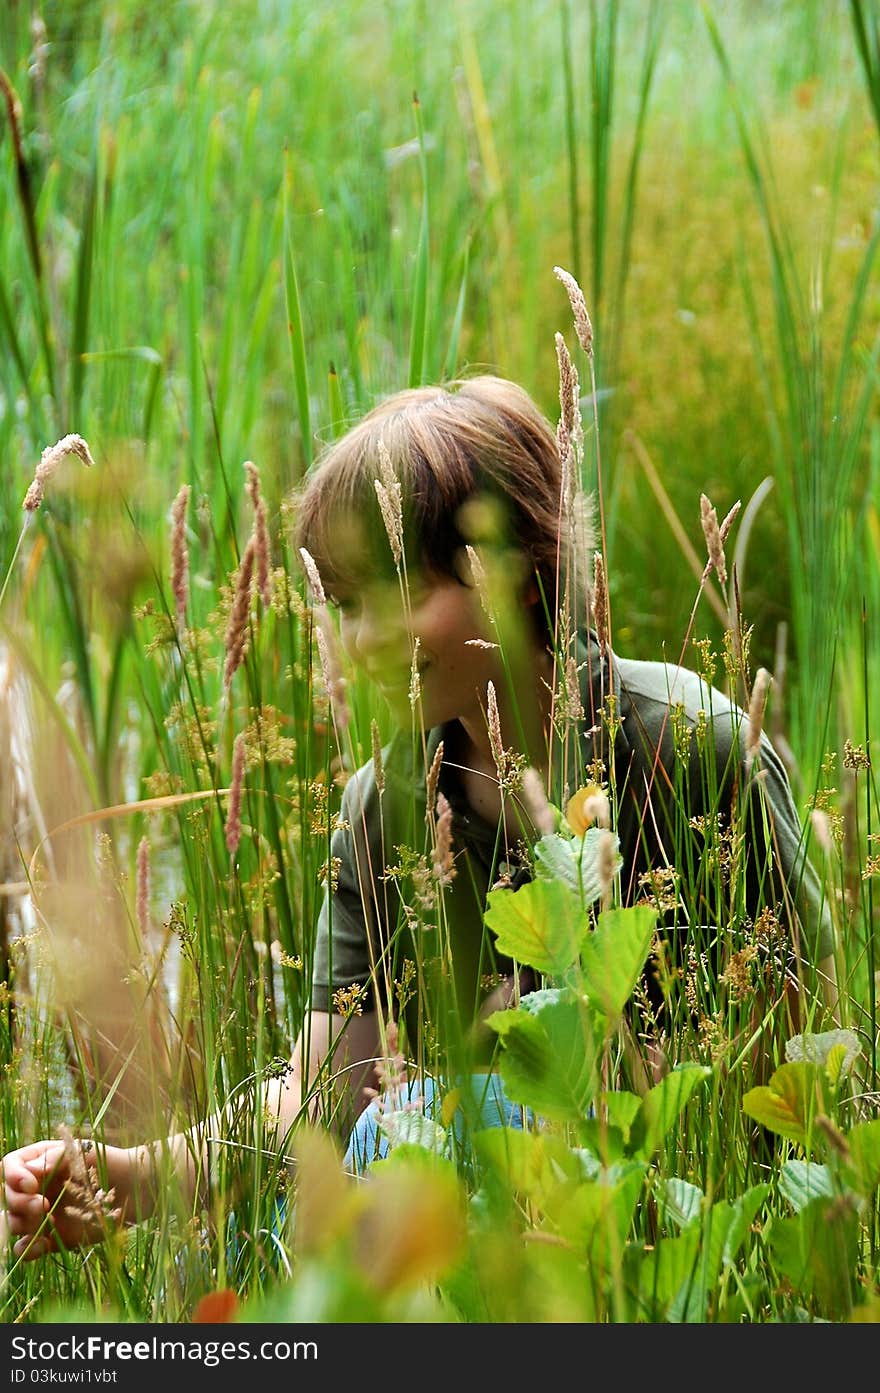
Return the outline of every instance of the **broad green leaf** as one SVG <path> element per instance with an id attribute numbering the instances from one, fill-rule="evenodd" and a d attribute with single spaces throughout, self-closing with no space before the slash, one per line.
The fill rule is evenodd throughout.
<path id="1" fill-rule="evenodd" d="M 594 1179 L 559 1188 L 548 1198 L 547 1213 L 562 1238 L 589 1257 L 594 1283 L 600 1280 L 603 1273 L 610 1277 L 617 1272 L 639 1199 L 643 1191 L 646 1166 L 640 1162 L 628 1162 L 607 1168 L 601 1168 Z"/>
<path id="2" fill-rule="evenodd" d="M 848 1183 L 863 1196 L 870 1197 L 880 1184 L 880 1119 L 855 1125 L 848 1134 L 847 1139 L 850 1150 L 850 1159 L 844 1168 L 844 1175 Z"/>
<path id="3" fill-rule="evenodd" d="M 824 1067 L 831 1082 L 836 1083 L 841 1076 L 849 1073 L 855 1061 L 861 1053 L 860 1041 L 855 1032 L 847 1029 L 834 1029 L 823 1033 L 795 1035 L 788 1040 L 785 1047 L 786 1062 L 796 1062 L 807 1061 Z"/>
<path id="4" fill-rule="evenodd" d="M 711 1075 L 711 1068 L 694 1064 L 685 1064 L 675 1068 L 643 1097 L 640 1113 L 633 1127 L 632 1144 L 636 1153 L 647 1158 L 659 1147 L 675 1123 L 697 1087 Z"/>
<path id="5" fill-rule="evenodd" d="M 578 894 L 578 903 L 585 907 L 594 903 L 600 898 L 608 877 L 606 843 L 610 832 L 599 828 L 590 828 L 583 837 L 566 837 L 557 833 L 546 834 L 535 844 L 535 853 L 540 872 L 560 880 Z M 614 836 L 615 873 L 621 861 L 618 851 L 619 841 Z"/>
<path id="6" fill-rule="evenodd" d="M 818 1302 L 822 1315 L 833 1320 L 846 1319 L 852 1308 L 855 1270 L 858 1257 L 858 1217 L 854 1207 L 824 1197 L 812 1201 L 796 1216 L 784 1219 L 774 1218 L 769 1229 L 769 1241 L 775 1263 L 797 1292 Z"/>
<path id="7" fill-rule="evenodd" d="M 473 1134 L 474 1150 L 483 1164 L 492 1168 L 513 1192 L 527 1197 L 533 1203 L 543 1209 L 549 1197 L 563 1184 L 576 1184 L 581 1174 L 579 1159 L 569 1148 L 563 1138 L 547 1133 L 536 1133 L 512 1128 L 492 1127 Z"/>
<path id="8" fill-rule="evenodd" d="M 587 929 L 587 919 L 576 895 L 560 881 L 535 879 L 512 893 L 508 889 L 489 892 L 485 920 L 496 936 L 498 951 L 547 975 L 560 976 L 577 961 Z"/>
<path id="9" fill-rule="evenodd" d="M 835 1192 L 833 1179 L 827 1165 L 803 1160 L 789 1160 L 782 1165 L 779 1180 L 780 1192 L 796 1212 L 800 1212 L 813 1200 L 819 1197 L 832 1197 Z"/>
<path id="10" fill-rule="evenodd" d="M 596 1090 L 596 1048 L 591 1017 L 585 1005 L 570 993 L 546 993 L 547 999 L 536 1009 L 519 1009 L 494 1012 L 487 1022 L 501 1036 L 500 1070 L 508 1096 L 547 1118 L 560 1121 L 582 1120 L 587 1114 Z"/>
<path id="11" fill-rule="evenodd" d="M 728 1237 L 735 1220 L 735 1214 L 731 1205 L 723 1200 L 704 1211 L 700 1225 L 701 1241 L 693 1272 L 686 1278 L 669 1307 L 666 1320 L 677 1323 L 703 1322 L 706 1318 L 710 1294 L 717 1290 L 719 1275 Z"/>
<path id="12" fill-rule="evenodd" d="M 621 1091 L 601 1095 L 599 1101 L 607 1110 L 609 1122 L 621 1130 L 628 1142 L 632 1125 L 640 1111 L 642 1101 L 641 1096 L 622 1090 Z"/>
<path id="13" fill-rule="evenodd" d="M 627 1135 L 620 1128 L 593 1116 L 579 1126 L 579 1135 L 582 1145 L 593 1158 L 596 1166 L 608 1165 L 627 1157 Z"/>
<path id="14" fill-rule="evenodd" d="M 387 1136 L 392 1147 L 407 1145 L 420 1148 L 436 1154 L 441 1154 L 446 1144 L 447 1134 L 444 1128 L 419 1110 L 402 1110 L 382 1114 L 379 1119 L 380 1130 Z"/>
<path id="15" fill-rule="evenodd" d="M 670 1177 L 661 1183 L 657 1191 L 658 1202 L 663 1216 L 672 1221 L 678 1229 L 685 1229 L 695 1220 L 699 1219 L 705 1197 L 699 1186 L 675 1177 Z"/>
<path id="16" fill-rule="evenodd" d="M 643 906 L 607 910 L 598 915 L 597 928 L 586 937 L 581 952 L 582 971 L 586 991 L 591 1001 L 610 1020 L 617 1020 L 644 968 L 657 920 L 656 910 Z"/>
<path id="17" fill-rule="evenodd" d="M 783 1064 L 775 1071 L 768 1085 L 752 1089 L 743 1097 L 743 1110 L 750 1116 L 773 1132 L 805 1146 L 816 1109 L 819 1069 L 817 1065 L 805 1062 Z"/>
<path id="18" fill-rule="evenodd" d="M 693 1284 L 701 1234 L 696 1226 L 677 1237 L 660 1239 L 653 1249 L 629 1249 L 627 1253 L 627 1268 L 636 1268 L 635 1283 L 637 1287 L 641 1319 L 651 1322 L 667 1321 L 670 1310 L 686 1283 Z"/>
<path id="19" fill-rule="evenodd" d="M 733 1219 L 725 1241 L 722 1261 L 727 1265 L 732 1264 L 750 1231 L 755 1218 L 770 1192 L 770 1185 L 760 1184 L 750 1188 L 732 1204 Z"/>

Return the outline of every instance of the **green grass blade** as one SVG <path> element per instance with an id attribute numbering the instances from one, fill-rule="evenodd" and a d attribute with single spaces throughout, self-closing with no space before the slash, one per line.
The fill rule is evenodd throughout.
<path id="1" fill-rule="evenodd" d="M 415 93 L 413 103 L 420 153 L 423 186 L 422 209 L 413 288 L 409 365 L 409 386 L 414 387 L 422 384 L 425 360 L 428 283 L 429 216 L 427 169 L 420 101 Z"/>
<path id="2" fill-rule="evenodd" d="M 284 283 L 288 333 L 293 367 L 294 383 L 305 468 L 307 472 L 313 461 L 313 446 L 310 413 L 307 365 L 304 336 L 302 309 L 292 242 L 292 233 L 290 223 L 290 207 L 291 173 L 289 159 L 286 152 L 285 159 L 284 221 Z"/>

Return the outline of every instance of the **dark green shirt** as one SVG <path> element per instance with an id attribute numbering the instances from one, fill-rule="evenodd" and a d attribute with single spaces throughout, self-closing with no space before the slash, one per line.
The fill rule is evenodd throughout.
<path id="1" fill-rule="evenodd" d="M 757 757 L 747 764 L 748 719 L 742 710 L 693 672 L 663 663 L 601 657 L 592 634 L 579 644 L 580 719 L 570 724 L 569 787 L 558 791 L 560 804 L 602 763 L 623 859 L 620 881 L 622 903 L 655 902 L 674 958 L 697 936 L 719 971 L 730 951 L 769 922 L 791 951 L 818 960 L 833 951 L 832 925 L 817 877 L 803 850 L 803 833 L 783 764 L 763 733 Z M 355 772 L 343 792 L 340 827 L 333 835 L 334 882 L 320 914 L 312 970 L 313 1008 L 334 1010 L 333 993 L 356 984 L 371 988 L 363 1008 L 405 1004 L 411 1050 L 418 1032 L 434 1032 L 436 1021 L 457 1020 L 464 1034 L 490 989 L 515 966 L 496 952 L 483 916 L 488 889 L 501 880 L 515 890 L 531 873 L 525 861 L 504 847 L 501 828 L 490 825 L 469 807 L 455 768 L 444 759 L 438 785 L 451 805 L 456 874 L 449 887 L 435 893 L 442 909 L 430 905 L 430 876 L 419 870 L 418 856 L 432 860 L 426 819 L 426 775 L 441 739 L 447 753 L 453 745 L 451 726 L 431 729 L 424 750 L 401 732 L 383 751 L 384 789 L 380 794 L 372 761 Z"/>

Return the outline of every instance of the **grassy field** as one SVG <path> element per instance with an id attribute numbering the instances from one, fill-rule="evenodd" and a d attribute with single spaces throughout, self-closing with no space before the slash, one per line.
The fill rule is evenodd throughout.
<path id="1" fill-rule="evenodd" d="M 242 1320 L 877 1320 L 878 1184 L 876 953 L 877 791 L 871 751 L 880 711 L 880 418 L 878 412 L 880 17 L 875 0 L 719 5 L 688 0 L 317 4 L 6 0 L 0 25 L 0 909 L 3 1151 L 70 1122 L 128 1145 L 238 1097 L 237 1129 L 206 1208 L 186 1211 L 170 1194 L 157 1219 L 95 1248 L 31 1266 L 9 1261 L 0 1291 L 2 1320 L 44 1321 L 59 1310 L 116 1320 L 187 1321 L 206 1293 L 234 1287 Z M 696 665 L 706 639 L 721 680 L 741 699 L 762 667 L 774 673 L 766 721 L 783 755 L 840 938 L 841 1038 L 817 1009 L 806 1059 L 786 1056 L 780 1011 L 752 1046 L 746 990 L 703 982 L 697 1016 L 682 1003 L 668 1045 L 676 1082 L 640 1104 L 617 1045 L 617 1017 L 634 987 L 643 924 L 627 919 L 611 1006 L 580 1030 L 594 1064 L 575 1103 L 550 1099 L 553 1130 L 443 1164 L 407 1146 L 353 1199 L 318 1134 L 299 1172 L 304 1220 L 294 1237 L 274 1215 L 288 1185 L 242 1086 L 288 1056 L 300 1022 L 340 783 L 371 751 L 371 723 L 390 734 L 390 714 L 353 678 L 349 735 L 335 733 L 313 654 L 308 597 L 291 544 L 288 496 L 326 443 L 386 392 L 485 368 L 522 382 L 555 423 L 559 413 L 555 332 L 577 351 L 559 265 L 581 283 L 595 329 L 596 400 L 583 357 L 584 487 L 600 493 L 616 650 Z M 251 601 L 248 651 L 227 685 L 225 638 L 254 512 L 244 461 L 257 465 L 271 543 L 270 595 Z M 94 465 L 66 458 L 24 532 L 22 502 L 43 449 L 73 431 L 88 441 Z M 732 582 L 704 581 L 700 494 L 723 515 L 742 502 L 727 548 Z M 225 827 L 237 735 L 246 745 L 244 836 L 231 857 Z M 187 609 L 175 613 L 173 507 L 186 486 Z M 729 662 L 731 625 L 749 636 L 748 663 Z M 576 1120 L 597 1097 L 609 1135 Z M 378 1231 L 385 1259 L 377 1274 L 362 1258 Z"/>

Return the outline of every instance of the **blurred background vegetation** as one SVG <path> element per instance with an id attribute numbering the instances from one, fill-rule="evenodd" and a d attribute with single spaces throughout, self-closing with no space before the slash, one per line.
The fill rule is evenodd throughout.
<path id="1" fill-rule="evenodd" d="M 707 492 L 722 514 L 769 479 L 738 574 L 744 622 L 754 625 L 752 659 L 773 669 L 787 625 L 788 670 L 775 699 L 799 754 L 817 760 L 807 711 L 828 714 L 831 642 L 857 663 L 860 604 L 877 568 L 875 411 L 868 405 L 855 442 L 852 403 L 875 373 L 878 281 L 865 264 L 878 221 L 878 133 L 870 97 L 872 6 L 808 3 L 541 3 L 212 4 L 5 0 L 0 57 L 19 116 L 0 125 L 0 340 L 2 344 L 0 557 L 10 558 L 18 535 L 20 500 L 42 446 L 69 429 L 87 436 L 101 468 L 70 483 L 68 547 L 80 573 L 79 604 L 97 665 L 149 573 L 129 546 L 127 508 L 159 568 L 171 498 L 189 480 L 214 517 L 217 563 L 234 564 L 227 523 L 240 505 L 239 461 L 255 459 L 274 509 L 324 441 L 384 392 L 484 366 L 521 381 L 556 420 L 554 332 L 569 329 L 568 305 L 551 267 L 563 264 L 581 281 L 596 328 L 602 470 L 616 643 L 621 652 L 677 657 L 696 590 L 668 514 L 672 510 L 700 556 L 699 492 Z M 285 246 L 297 284 L 303 357 L 297 364 L 285 286 Z M 843 697 L 848 736 L 864 718 L 858 687 Z M 47 661 L 63 662 L 57 624 L 43 629 Z M 720 636 L 720 619 L 704 602 L 695 632 Z M 840 593 L 804 594 L 841 580 Z"/>
<path id="2" fill-rule="evenodd" d="M 412 383 L 488 369 L 522 382 L 555 422 L 559 411 L 555 332 L 575 351 L 568 300 L 552 268 L 564 266 L 582 285 L 595 328 L 596 401 L 582 354 L 586 486 L 602 491 L 615 646 L 624 655 L 696 662 L 691 640 L 708 637 L 719 654 L 736 590 L 752 662 L 775 672 L 767 721 L 788 764 L 799 809 L 825 812 L 833 841 L 822 865 L 845 950 L 842 968 L 877 1089 L 875 773 L 844 746 L 871 748 L 880 678 L 880 420 L 877 409 L 880 201 L 880 13 L 875 0 L 461 0 L 457 3 L 169 0 L 0 0 L 0 587 L 0 922 L 5 991 L 0 991 L 3 1137 L 10 1146 L 43 1134 L 68 1115 L 137 1136 L 215 1104 L 288 1050 L 299 1026 L 341 762 L 369 758 L 372 699 L 354 686 L 353 751 L 336 750 L 310 662 L 311 644 L 283 503 L 323 446 L 381 396 Z M 253 609 L 251 647 L 226 705 L 219 698 L 224 628 L 252 514 L 242 462 L 258 465 L 276 568 L 272 608 Z M 726 596 L 711 579 L 688 629 L 704 559 L 700 493 L 723 515 L 743 502 L 727 547 L 737 583 Z M 70 431 L 87 438 L 96 467 L 65 462 L 21 546 L 22 500 L 43 449 Z M 171 504 L 188 484 L 189 630 L 175 636 L 169 580 Z M 232 858 L 223 837 L 223 800 L 236 730 L 247 737 L 246 833 Z M 45 861 L 51 878 L 35 888 L 56 974 L 49 990 L 23 880 Z M 742 1089 L 725 1088 L 733 1122 L 713 1116 L 711 1146 L 722 1169 L 732 1150 Z M 135 907 L 135 851 L 144 836 L 152 843 L 152 881 Z M 136 800 L 199 791 L 202 801 L 145 810 Z M 38 1299 L 39 1273 L 9 1298 L 18 1313 Z M 157 1260 L 158 1308 L 177 1309 Z M 167 999 L 157 1005 L 156 976 L 171 964 Z M 267 1206 L 255 1157 L 253 1204 Z"/>

